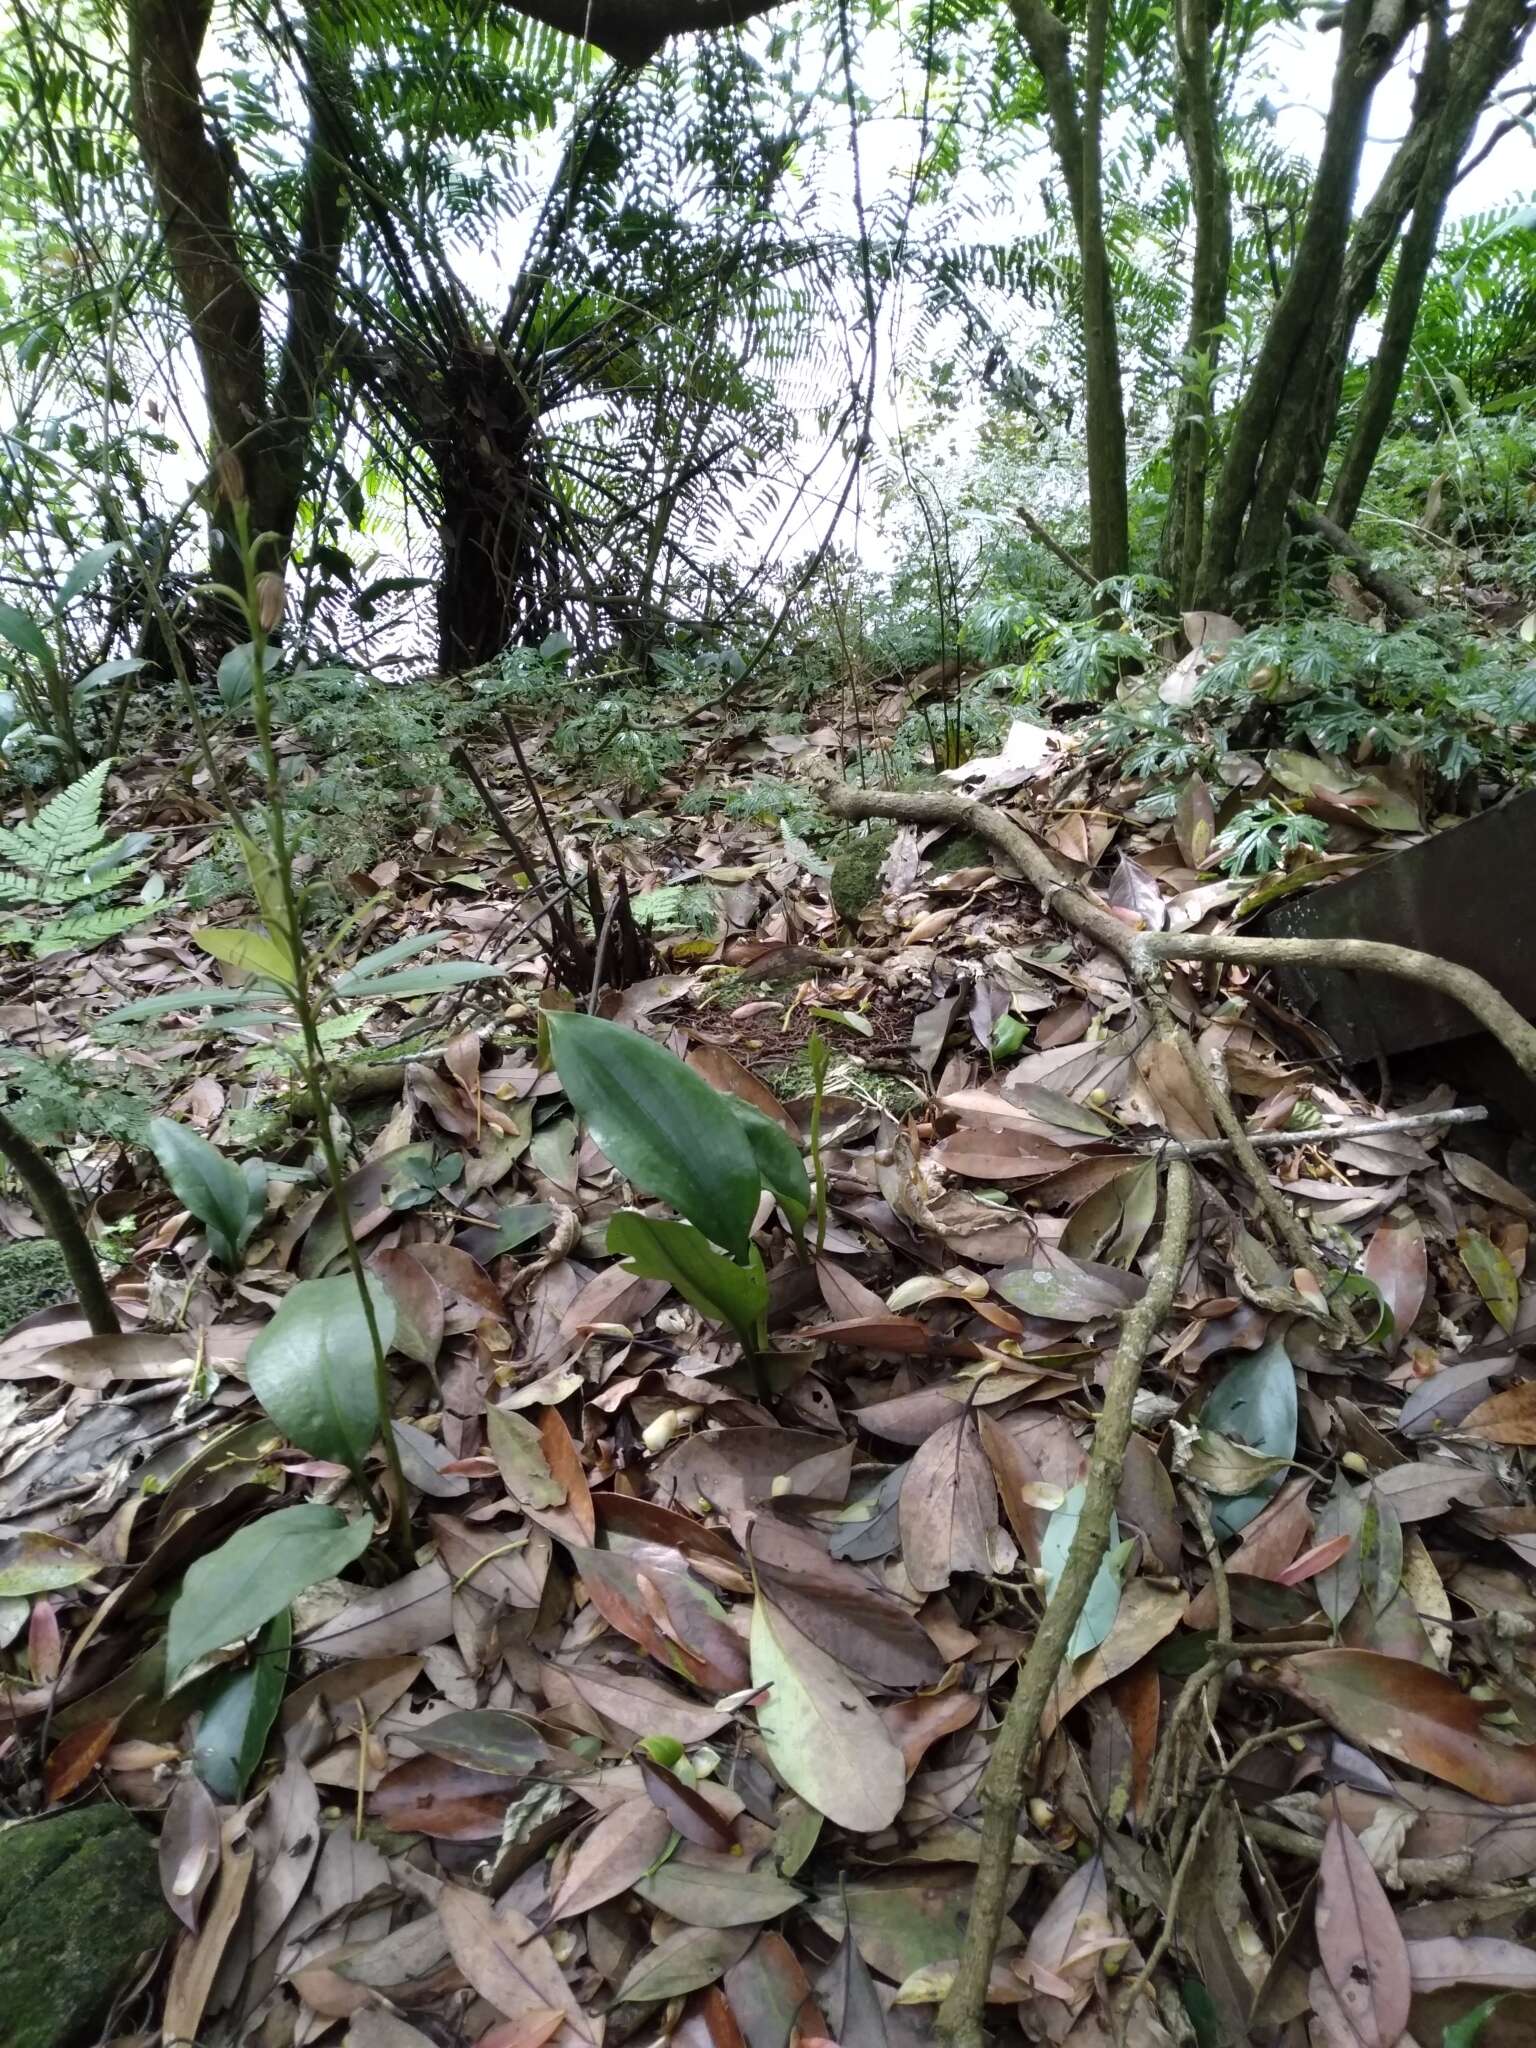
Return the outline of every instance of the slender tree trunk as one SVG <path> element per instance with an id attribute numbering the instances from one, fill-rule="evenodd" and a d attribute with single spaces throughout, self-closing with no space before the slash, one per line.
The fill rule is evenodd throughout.
<path id="1" fill-rule="evenodd" d="M 138 144 L 152 184 L 172 270 L 199 363 L 214 453 L 227 449 L 240 458 L 253 532 L 276 536 L 273 553 L 279 564 L 289 549 L 297 516 L 319 377 L 335 333 L 334 296 L 347 218 L 341 153 L 329 147 L 325 100 L 341 89 L 344 68 L 327 50 L 313 14 L 306 29 L 311 126 L 303 186 L 303 212 L 289 276 L 289 316 L 274 392 L 271 388 L 261 292 L 247 266 L 237 230 L 227 156 L 207 121 L 199 60 L 212 15 L 212 0 L 129 0 L 128 32 L 131 111 Z M 219 544 L 231 537 L 216 512 L 212 570 L 223 581 L 236 581 L 233 562 Z"/>
<path id="2" fill-rule="evenodd" d="M 1231 428 L 1208 525 L 1195 592 L 1201 604 L 1229 607 L 1256 593 L 1270 576 L 1281 545 L 1291 490 L 1302 461 L 1342 278 L 1356 182 L 1372 98 L 1411 25 L 1406 0 L 1347 0 L 1324 143 L 1295 261 L 1271 320 Z"/>
<path id="3" fill-rule="evenodd" d="M 1188 167 L 1195 228 L 1189 330 L 1183 365 L 1184 380 L 1172 442 L 1170 492 L 1161 553 L 1163 572 L 1184 609 L 1192 604 L 1203 544 L 1207 474 L 1211 450 L 1210 416 L 1220 351 L 1219 329 L 1225 318 L 1232 252 L 1231 190 L 1219 129 L 1219 113 L 1213 81 L 1211 44 L 1220 22 L 1223 0 L 1175 0 L 1173 18 L 1175 56 L 1179 82 L 1178 122 Z"/>
<path id="4" fill-rule="evenodd" d="M 1495 85 L 1513 66 L 1536 16 L 1533 0 L 1473 0 L 1438 72 L 1440 85 L 1424 109 L 1428 140 L 1423 150 L 1411 217 L 1400 247 L 1378 348 L 1329 499 L 1328 516 L 1346 531 L 1352 523 L 1396 405 L 1446 207 L 1464 155 Z M 1348 335 L 1340 352 L 1347 353 Z"/>
<path id="5" fill-rule="evenodd" d="M 1090 564 L 1096 581 L 1124 573 L 1129 566 L 1127 443 L 1115 302 L 1104 233 L 1102 183 L 1102 111 L 1109 0 L 1090 0 L 1087 53 L 1081 99 L 1071 63 L 1069 30 L 1042 0 L 1010 0 L 1016 27 L 1044 81 L 1052 145 L 1073 212 L 1081 265 L 1090 525 Z"/>
<path id="6" fill-rule="evenodd" d="M 1126 429 L 1115 306 L 1104 227 L 1102 161 L 1102 134 L 1109 0 L 1089 0 L 1083 86 L 1083 169 L 1079 240 L 1082 270 L 1090 515 L 1090 562 L 1097 580 L 1124 573 L 1129 567 L 1129 526 Z"/>

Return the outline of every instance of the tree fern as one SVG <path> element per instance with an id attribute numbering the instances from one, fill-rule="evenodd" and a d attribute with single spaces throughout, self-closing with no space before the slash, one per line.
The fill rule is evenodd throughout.
<path id="1" fill-rule="evenodd" d="M 39 954 L 98 944 L 151 916 L 152 904 L 113 905 L 100 901 L 135 875 L 140 865 L 132 840 L 105 840 L 100 817 L 101 800 L 110 763 L 102 761 L 53 798 L 34 818 L 0 831 L 0 907 L 62 913 L 40 923 L 35 915 L 17 915 L 0 928 L 0 942 L 24 945 Z"/>

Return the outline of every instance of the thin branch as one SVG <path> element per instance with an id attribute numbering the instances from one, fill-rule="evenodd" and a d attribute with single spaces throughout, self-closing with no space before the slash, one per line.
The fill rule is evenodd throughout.
<path id="1" fill-rule="evenodd" d="M 1422 951 L 1374 940 L 1351 938 L 1257 938 L 1232 935 L 1140 934 L 1133 939 L 1131 963 L 1207 960 L 1252 967 L 1310 966 L 1382 974 L 1412 981 L 1458 1001 L 1501 1044 L 1528 1077 L 1536 1080 L 1536 1029 L 1492 984 L 1474 970 Z"/>
<path id="2" fill-rule="evenodd" d="M 1406 620 L 1417 620 L 1427 615 L 1430 606 L 1400 578 L 1375 564 L 1362 547 L 1335 521 L 1293 494 L 1289 502 L 1289 516 L 1295 525 L 1321 538 L 1336 556 L 1347 563 L 1361 584 L 1376 595 L 1395 613 Z"/>
<path id="3" fill-rule="evenodd" d="M 1060 1579 L 1029 1650 L 980 1787 L 983 1818 L 974 1891 L 955 1980 L 938 2016 L 938 2034 L 952 2048 L 984 2048 L 983 2009 L 992 1963 L 1004 1917 L 1018 1815 L 1044 1709 L 1059 1678 L 1076 1626 L 1108 1547 L 1110 1523 L 1131 1430 L 1134 1401 L 1149 1348 L 1171 1306 L 1188 1247 L 1193 1206 L 1193 1178 L 1186 1162 L 1176 1159 L 1168 1164 L 1163 1232 L 1146 1292 L 1125 1317 L 1097 1424 L 1077 1530 Z"/>
<path id="4" fill-rule="evenodd" d="M 901 792 L 858 790 L 832 784 L 824 800 L 835 815 L 847 818 L 889 817 L 899 822 L 959 826 L 985 839 L 1039 892 L 1047 909 L 1102 946 L 1129 968 L 1151 1012 L 1158 1036 L 1178 1052 L 1269 1223 L 1297 1266 L 1308 1272 L 1326 1299 L 1331 1280 L 1298 1216 L 1273 1185 L 1228 1096 L 1171 1013 L 1156 969 L 1156 956 L 1137 952 L 1145 939 L 1105 905 L 1064 874 L 1047 850 L 993 806 L 952 792 Z M 1332 1305 L 1336 1324 L 1354 1344 L 1364 1338 L 1346 1302 Z"/>
<path id="5" fill-rule="evenodd" d="M 1032 537 L 1073 574 L 1091 588 L 1097 587 L 1095 578 L 1087 566 L 1052 535 L 1046 527 L 1026 508 L 1018 506 L 1015 513 Z"/>
<path id="6" fill-rule="evenodd" d="M 1485 1121 L 1490 1113 L 1485 1106 L 1469 1106 L 1379 1118 L 1359 1117 L 1342 1123 L 1304 1130 L 1252 1133 L 1250 1141 L 1254 1151 L 1297 1149 L 1354 1139 L 1440 1128 L 1449 1125 L 1465 1125 Z M 1165 1141 L 1142 1148 L 1159 1156 L 1202 1157 L 1225 1153 L 1231 1148 L 1227 1138 L 1193 1140 L 1171 1145 Z"/>

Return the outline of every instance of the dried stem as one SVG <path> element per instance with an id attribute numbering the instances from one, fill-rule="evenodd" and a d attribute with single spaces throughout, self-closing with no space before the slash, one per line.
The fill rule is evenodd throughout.
<path id="1" fill-rule="evenodd" d="M 1193 1180 L 1187 1163 L 1176 1159 L 1168 1163 L 1163 1233 L 1146 1292 L 1127 1314 L 1107 1382 L 1103 1408 L 1095 1432 L 1078 1527 L 1060 1579 L 1028 1653 L 980 1787 L 983 1820 L 974 1891 L 955 1981 L 939 2013 L 938 2034 L 951 2048 L 984 2048 L 984 2000 L 1004 1915 L 1018 1815 L 1044 1709 L 1057 1682 L 1077 1623 L 1108 1547 L 1110 1523 L 1132 1425 L 1133 1403 L 1148 1350 L 1171 1304 L 1188 1247 L 1193 1201 Z"/>

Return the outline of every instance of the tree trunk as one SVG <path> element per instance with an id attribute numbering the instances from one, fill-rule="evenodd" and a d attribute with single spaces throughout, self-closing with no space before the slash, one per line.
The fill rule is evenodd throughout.
<path id="1" fill-rule="evenodd" d="M 1425 99 L 1422 121 L 1417 98 L 1413 129 L 1426 131 L 1412 213 L 1399 251 L 1379 346 L 1330 497 L 1327 515 L 1343 529 L 1351 526 L 1396 405 L 1445 211 L 1463 157 L 1494 87 L 1513 67 L 1536 15 L 1532 0 L 1473 0 L 1437 74 L 1436 91 Z M 1340 356 L 1347 354 L 1349 335 L 1344 336 Z"/>
<path id="2" fill-rule="evenodd" d="M 1232 252 L 1230 180 L 1221 144 L 1217 99 L 1213 88 L 1210 46 L 1220 20 L 1222 0 L 1175 0 L 1173 19 L 1175 57 L 1179 81 L 1178 122 L 1188 167 L 1195 228 L 1189 330 L 1183 365 L 1183 383 L 1172 441 L 1169 500 L 1161 551 L 1163 571 L 1184 610 L 1192 605 L 1203 542 L 1207 477 L 1211 449 L 1210 416 L 1220 352 L 1219 329 L 1225 318 Z"/>
<path id="3" fill-rule="evenodd" d="M 1301 468 L 1341 283 L 1356 183 L 1372 98 L 1411 25 L 1406 0 L 1348 0 L 1339 30 L 1341 41 L 1323 147 L 1295 262 L 1273 314 L 1234 420 L 1220 472 L 1196 585 L 1201 605 L 1231 608 L 1260 594 L 1272 574 L 1282 541 L 1291 489 Z"/>
<path id="4" fill-rule="evenodd" d="M 466 339 L 457 345 L 448 373 L 415 415 L 430 424 L 429 446 L 440 493 L 441 570 L 438 593 L 438 660 L 444 674 L 460 673 L 495 660 L 514 644 L 539 643 L 560 624 L 564 605 L 561 571 L 570 566 L 563 511 L 548 485 L 538 427 L 528 395 L 499 352 Z"/>
<path id="5" fill-rule="evenodd" d="M 334 294 L 346 224 L 346 200 L 341 155 L 327 145 L 326 97 L 341 90 L 345 68 L 328 56 L 313 15 L 306 30 L 311 127 L 304 177 L 303 216 L 289 276 L 289 319 L 274 393 L 271 389 L 261 293 L 247 268 L 236 228 L 227 156 L 207 122 L 199 61 L 212 13 L 212 0 L 132 0 L 128 10 L 130 97 L 135 134 L 153 187 L 171 267 L 198 358 L 214 454 L 227 449 L 240 459 L 253 533 L 273 535 L 270 558 L 279 567 L 290 547 L 300 499 L 318 381 L 335 333 Z M 215 510 L 211 566 L 218 580 L 240 584 L 227 505 Z"/>
<path id="6" fill-rule="evenodd" d="M 1129 566 L 1127 443 L 1115 302 L 1104 234 L 1102 184 L 1102 108 L 1108 16 L 1107 0 L 1091 0 L 1081 106 L 1071 63 L 1069 30 L 1042 0 L 1010 0 L 1016 27 L 1044 81 L 1051 141 L 1073 213 L 1081 265 L 1090 528 L 1090 565 L 1097 582 L 1125 572 Z"/>

